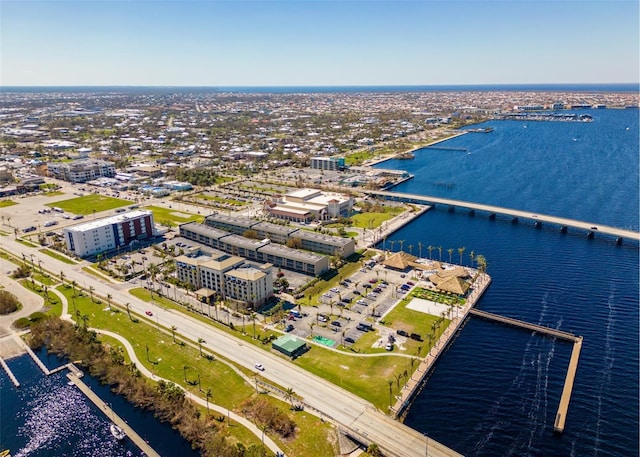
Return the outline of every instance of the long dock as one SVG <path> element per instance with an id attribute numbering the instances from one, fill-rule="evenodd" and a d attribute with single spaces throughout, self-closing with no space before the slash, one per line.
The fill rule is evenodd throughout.
<path id="1" fill-rule="evenodd" d="M 20 388 L 20 384 L 19 382 L 4 360 L 1 356 L 0 358 L 0 364 L 16 388 Z"/>
<path id="2" fill-rule="evenodd" d="M 601 225 L 597 223 L 576 220 L 537 213 L 464 201 L 421 195 L 388 191 L 368 190 L 362 190 L 363 193 L 373 196 L 378 196 L 386 199 L 419 203 L 430 205 L 442 204 L 451 208 L 459 207 L 468 209 L 472 211 L 483 211 L 492 216 L 499 214 L 511 217 L 515 223 L 519 218 L 533 221 L 537 228 L 545 223 L 558 225 L 563 232 L 569 227 L 585 230 L 590 238 L 598 234 L 602 234 L 617 237 L 620 242 L 624 239 L 640 241 L 640 232 L 622 229 L 616 227 Z"/>
<path id="3" fill-rule="evenodd" d="M 571 356 L 557 412 L 555 417 L 554 428 L 554 433 L 562 433 L 564 430 L 567 413 L 577 369 L 583 338 L 582 336 L 577 336 L 570 333 L 514 319 L 475 309 L 471 309 L 469 313 L 483 318 L 492 320 L 517 327 L 532 330 L 542 334 L 573 342 L 573 347 Z"/>
<path id="4" fill-rule="evenodd" d="M 159 457 L 161 456 L 121 418 L 96 395 L 88 386 L 73 373 L 67 373 L 67 376 L 71 382 L 75 385 L 109 418 L 126 433 L 126 434 L 148 457 Z"/>
<path id="5" fill-rule="evenodd" d="M 578 363 L 582 344 L 582 337 L 578 337 L 574 344 L 562 393 L 554 425 L 554 433 L 562 433 L 564 430 L 567 413 Z"/>
<path id="6" fill-rule="evenodd" d="M 539 325 L 533 324 L 516 319 L 502 316 L 484 311 L 473 308 L 469 312 L 470 314 L 496 321 L 509 325 L 528 329 L 551 336 L 570 341 L 576 341 L 579 337 L 570 333 L 562 331 Z"/>

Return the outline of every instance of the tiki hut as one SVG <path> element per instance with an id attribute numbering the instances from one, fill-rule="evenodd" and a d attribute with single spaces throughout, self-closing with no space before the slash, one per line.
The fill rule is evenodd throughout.
<path id="1" fill-rule="evenodd" d="M 436 286 L 439 290 L 455 294 L 462 295 L 466 293 L 470 285 L 465 280 L 469 275 L 468 271 L 462 267 L 458 266 L 448 270 L 443 270 L 429 276 L 428 280 Z"/>
<path id="2" fill-rule="evenodd" d="M 403 251 L 394 254 L 382 262 L 383 265 L 390 268 L 402 271 L 406 270 L 410 267 L 419 266 L 415 261 L 417 257 L 407 253 Z"/>

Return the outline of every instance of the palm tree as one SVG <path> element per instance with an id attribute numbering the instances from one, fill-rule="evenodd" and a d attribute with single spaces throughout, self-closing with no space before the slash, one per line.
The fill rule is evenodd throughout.
<path id="1" fill-rule="evenodd" d="M 171 328 L 173 342 L 176 343 L 175 336 L 175 332 L 177 329 L 178 328 L 174 325 L 172 325 Z"/>
<path id="2" fill-rule="evenodd" d="M 389 240 L 389 244 L 391 245 L 391 252 L 395 251 L 394 250 L 394 246 L 396 241 L 394 240 Z"/>
<path id="3" fill-rule="evenodd" d="M 443 260 L 441 259 L 442 255 L 442 246 L 438 246 L 437 248 L 439 252 L 439 261 Z"/>
<path id="4" fill-rule="evenodd" d="M 403 245 L 405 240 L 400 240 L 398 241 L 400 245 L 400 252 L 403 252 Z"/>
<path id="5" fill-rule="evenodd" d="M 203 356 L 202 351 L 202 344 L 206 343 L 207 342 L 203 339 L 201 338 L 198 338 L 197 343 L 198 341 L 199 350 L 201 358 Z"/>
<path id="6" fill-rule="evenodd" d="M 59 275 L 61 283 L 64 285 L 64 280 L 65 276 L 64 271 L 61 270 Z"/>
<path id="7" fill-rule="evenodd" d="M 422 242 L 418 242 L 419 253 L 419 257 L 422 258 L 422 249 L 423 245 Z"/>
<path id="8" fill-rule="evenodd" d="M 112 295 L 113 294 L 109 293 L 107 295 L 108 307 L 110 311 L 111 309 L 111 305 Z"/>
<path id="9" fill-rule="evenodd" d="M 471 265 L 472 269 L 473 268 L 475 255 L 475 252 L 472 250 L 469 255 L 470 255 Z"/>
<path id="10" fill-rule="evenodd" d="M 486 258 L 482 255 L 480 254 L 476 256 L 476 260 L 480 272 L 483 273 L 485 272 L 487 267 L 487 263 Z"/>
<path id="11" fill-rule="evenodd" d="M 435 248 L 431 245 L 430 244 L 427 248 L 427 249 L 429 253 L 429 258 L 431 261 L 432 257 L 432 250 Z"/>
<path id="12" fill-rule="evenodd" d="M 392 390 L 393 380 L 388 380 L 389 390 L 389 407 L 391 410 L 392 402 Z"/>
<path id="13" fill-rule="evenodd" d="M 347 330 L 342 330 L 341 335 L 341 345 L 344 346 L 344 339 L 346 331 Z"/>
<path id="14" fill-rule="evenodd" d="M 252 319 L 253 329 L 253 339 L 257 338 L 256 337 L 256 325 L 255 323 L 257 315 L 254 311 L 250 315 L 251 321 Z"/>
<path id="15" fill-rule="evenodd" d="M 95 291 L 95 288 L 92 286 L 89 287 L 90 295 L 92 302 L 94 302 L 93 292 Z"/>
<path id="16" fill-rule="evenodd" d="M 462 265 L 463 259 L 462 261 L 462 256 L 464 252 L 466 249 L 465 247 L 461 247 L 457 249 L 460 257 L 460 265 Z"/>
<path id="17" fill-rule="evenodd" d="M 184 365 L 183 368 L 184 378 L 185 384 L 187 381 L 186 372 L 189 367 L 188 365 Z"/>
<path id="18" fill-rule="evenodd" d="M 76 293 L 76 291 L 75 287 L 77 286 L 77 282 L 74 280 L 72 280 L 71 284 L 73 292 L 73 296 L 75 297 Z"/>
<path id="19" fill-rule="evenodd" d="M 449 264 L 453 263 L 452 262 L 452 255 L 454 251 L 454 249 L 453 248 L 449 248 L 450 249 L 447 249 L 448 254 L 449 252 Z"/>
<path id="20" fill-rule="evenodd" d="M 310 324 L 309 322 L 309 326 L 311 331 L 311 337 L 313 337 L 313 329 L 316 324 L 315 322 L 311 322 Z"/>
<path id="21" fill-rule="evenodd" d="M 289 401 L 290 402 L 292 407 L 294 407 L 294 402 L 293 402 L 296 397 L 294 390 L 290 387 L 284 391 L 284 396 L 285 401 Z"/>
<path id="22" fill-rule="evenodd" d="M 408 249 L 410 254 L 412 255 L 412 250 L 414 246 L 411 243 L 409 246 L 408 244 Z"/>
<path id="23" fill-rule="evenodd" d="M 209 417 L 209 398 L 211 398 L 212 394 L 211 389 L 207 389 L 206 394 L 207 417 L 208 415 Z"/>
<path id="24" fill-rule="evenodd" d="M 126 303 L 125 305 L 127 310 L 128 315 L 131 321 L 133 321 L 130 310 L 130 303 Z"/>

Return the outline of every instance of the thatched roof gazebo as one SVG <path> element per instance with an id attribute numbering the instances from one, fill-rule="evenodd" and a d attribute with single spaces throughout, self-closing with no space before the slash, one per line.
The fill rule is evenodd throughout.
<path id="1" fill-rule="evenodd" d="M 458 266 L 447 270 L 442 270 L 429 276 L 427 279 L 436 286 L 436 288 L 442 291 L 460 295 L 464 295 L 469 288 L 469 283 L 465 281 L 465 278 L 470 277 L 468 271 L 462 267 Z"/>
<path id="2" fill-rule="evenodd" d="M 456 276 L 440 277 L 437 275 L 433 275 L 428 278 L 440 291 L 447 292 L 458 295 L 464 295 L 469 288 L 469 284 L 464 280 Z"/>
<path id="3" fill-rule="evenodd" d="M 398 270 L 403 271 L 410 267 L 419 266 L 415 261 L 417 257 L 402 251 L 394 254 L 382 262 L 384 266 Z"/>

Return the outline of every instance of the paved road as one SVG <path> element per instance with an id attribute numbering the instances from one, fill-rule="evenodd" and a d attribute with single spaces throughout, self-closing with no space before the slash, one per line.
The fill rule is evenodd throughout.
<path id="1" fill-rule="evenodd" d="M 206 346 L 218 353 L 249 369 L 253 369 L 256 362 L 262 363 L 266 370 L 260 374 L 272 382 L 287 388 L 290 387 L 312 407 L 330 417 L 337 423 L 361 435 L 362 439 L 377 443 L 390 456 L 415 457 L 425 457 L 425 437 L 416 431 L 376 410 L 372 404 L 270 353 L 176 311 L 155 307 L 132 296 L 125 291 L 119 290 L 106 281 L 98 280 L 93 276 L 81 270 L 82 264 L 68 265 L 17 242 L 10 237 L 2 237 L 2 246 L 17 255 L 26 254 L 33 254 L 36 261 L 41 259 L 43 268 L 52 272 L 64 271 L 67 281 L 75 280 L 79 286 L 86 287 L 93 285 L 96 294 L 104 297 L 108 294 L 113 295 L 113 302 L 121 304 L 130 303 L 132 311 L 137 313 L 144 319 L 146 310 L 152 309 L 154 313 L 151 323 L 157 322 L 167 328 L 175 325 L 179 334 L 184 335 L 195 341 L 201 337 L 207 342 Z M 433 440 L 429 440 L 429 456 L 453 456 L 458 454 Z"/>

